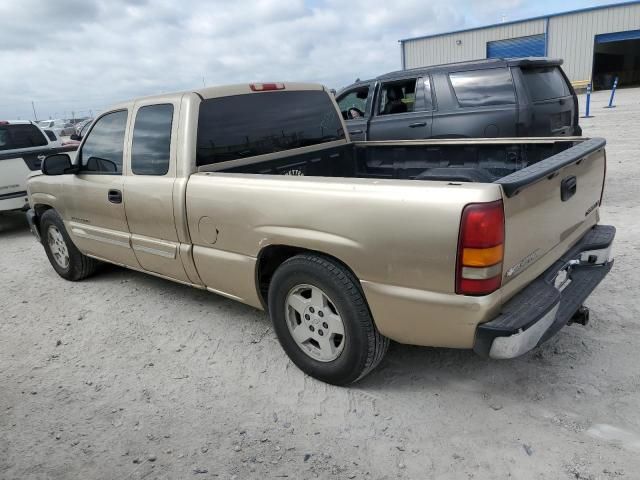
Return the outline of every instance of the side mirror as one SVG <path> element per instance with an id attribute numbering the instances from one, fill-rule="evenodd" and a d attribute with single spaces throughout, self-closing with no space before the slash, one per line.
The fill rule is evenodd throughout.
<path id="1" fill-rule="evenodd" d="M 43 161 L 41 167 L 42 173 L 45 175 L 55 176 L 56 175 L 62 175 L 67 173 L 71 173 L 72 167 L 71 159 L 69 155 L 65 154 L 56 154 L 46 157 Z"/>
<path id="2" fill-rule="evenodd" d="M 73 133 L 70 137 L 71 140 L 80 141 L 82 137 L 76 133 Z"/>

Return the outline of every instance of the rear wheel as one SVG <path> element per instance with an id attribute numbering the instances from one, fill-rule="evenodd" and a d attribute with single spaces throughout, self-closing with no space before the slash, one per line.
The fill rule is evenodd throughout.
<path id="1" fill-rule="evenodd" d="M 362 378 L 377 366 L 388 348 L 389 340 L 378 332 L 374 324 L 358 281 L 343 265 L 333 259 L 314 254 L 302 254 L 285 261 L 276 271 L 271 281 L 269 291 L 269 312 L 278 338 L 284 350 L 295 364 L 304 372 L 320 380 L 337 385 L 346 385 Z"/>
<path id="2" fill-rule="evenodd" d="M 71 281 L 76 281 L 81 280 L 93 274 L 99 265 L 98 261 L 86 256 L 79 251 L 70 239 L 63 222 L 56 210 L 50 209 L 43 214 L 40 220 L 40 231 L 43 245 L 50 262 L 54 269 L 61 277 Z"/>

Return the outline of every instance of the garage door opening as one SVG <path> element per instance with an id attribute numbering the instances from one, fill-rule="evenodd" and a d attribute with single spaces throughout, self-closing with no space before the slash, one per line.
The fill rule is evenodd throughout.
<path id="1" fill-rule="evenodd" d="M 595 36 L 593 71 L 593 86 L 595 90 L 610 89 L 616 76 L 620 79 L 618 85 L 621 88 L 640 85 L 640 30 L 599 35 Z"/>

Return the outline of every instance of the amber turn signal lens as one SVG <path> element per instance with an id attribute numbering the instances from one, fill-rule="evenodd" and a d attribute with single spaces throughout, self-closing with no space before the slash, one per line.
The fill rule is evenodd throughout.
<path id="1" fill-rule="evenodd" d="M 462 263 L 463 266 L 472 267 L 484 267 L 496 264 L 502 261 L 503 257 L 503 245 L 498 245 L 488 248 L 463 248 Z"/>

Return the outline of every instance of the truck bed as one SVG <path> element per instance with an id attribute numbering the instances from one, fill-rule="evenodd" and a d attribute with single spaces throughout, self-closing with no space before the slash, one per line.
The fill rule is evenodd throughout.
<path id="1" fill-rule="evenodd" d="M 283 153 L 248 159 L 243 159 L 201 167 L 201 171 L 277 175 L 297 175 L 325 177 L 427 180 L 436 180 L 457 182 L 502 183 L 506 191 L 512 182 L 530 179 L 531 169 L 515 178 L 514 174 L 548 159 L 555 169 L 559 168 L 557 162 L 583 155 L 605 145 L 602 139 L 570 138 L 552 138 L 526 139 L 511 138 L 505 139 L 434 140 L 408 141 L 356 142 L 299 154 Z M 538 174 L 544 171 L 545 167 L 538 169 Z"/>

